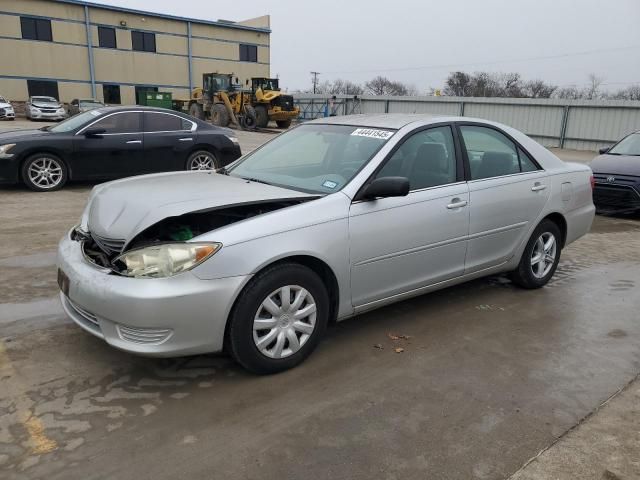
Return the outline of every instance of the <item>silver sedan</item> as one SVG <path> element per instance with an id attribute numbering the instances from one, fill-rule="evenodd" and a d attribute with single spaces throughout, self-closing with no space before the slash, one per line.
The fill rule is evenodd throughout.
<path id="1" fill-rule="evenodd" d="M 61 241 L 58 254 L 60 296 L 67 314 L 81 327 L 119 349 L 146 355 L 173 356 L 225 350 L 253 373 L 274 373 L 298 365 L 315 349 L 329 322 L 482 276 L 507 272 L 514 283 L 525 288 L 542 288 L 554 274 L 562 248 L 589 231 L 594 214 L 590 168 L 564 162 L 520 132 L 501 124 L 468 118 L 406 115 L 359 116 L 318 119 L 286 132 L 222 170 L 149 175 L 105 183 L 94 188 L 80 222 Z"/>

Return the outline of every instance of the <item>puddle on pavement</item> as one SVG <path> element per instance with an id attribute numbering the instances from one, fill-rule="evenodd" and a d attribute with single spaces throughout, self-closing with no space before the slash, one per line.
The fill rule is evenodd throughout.
<path id="1" fill-rule="evenodd" d="M 54 267 L 56 262 L 56 252 L 47 252 L 45 253 L 41 253 L 30 255 L 20 256 L 16 256 L 8 258 L 0 259 L 0 267 L 23 268 L 35 268 Z"/>

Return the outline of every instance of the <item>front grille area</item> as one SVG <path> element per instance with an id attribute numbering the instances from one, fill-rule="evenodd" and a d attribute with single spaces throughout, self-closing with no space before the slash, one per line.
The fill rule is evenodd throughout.
<path id="1" fill-rule="evenodd" d="M 104 237 L 99 236 L 93 233 L 90 234 L 92 238 L 99 248 L 103 251 L 110 257 L 121 253 L 123 249 L 125 244 L 125 240 L 116 239 L 112 239 Z"/>
<path id="2" fill-rule="evenodd" d="M 117 325 L 118 334 L 123 340 L 139 344 L 157 345 L 162 343 L 168 339 L 174 331 L 170 329 L 144 328 L 140 328 L 121 325 Z"/>
<path id="3" fill-rule="evenodd" d="M 596 183 L 593 194 L 593 202 L 599 210 L 631 211 L 640 209 L 640 194 L 630 186 L 623 185 L 605 184 Z"/>

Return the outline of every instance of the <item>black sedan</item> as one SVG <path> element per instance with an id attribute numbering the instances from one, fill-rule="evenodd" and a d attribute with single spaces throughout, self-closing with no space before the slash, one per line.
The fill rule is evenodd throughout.
<path id="1" fill-rule="evenodd" d="M 54 126 L 33 130 L 19 130 L 0 133 L 0 182 L 9 184 L 22 182 L 31 189 L 37 191 L 52 191 L 60 188 L 69 180 L 103 180 L 150 173 L 183 170 L 197 170 L 221 168 L 241 156 L 239 144 L 232 130 L 217 127 L 182 113 L 158 108 L 136 107 L 107 107 L 81 113 Z"/>
<path id="2" fill-rule="evenodd" d="M 594 196 L 593 200 L 599 213 L 627 213 L 640 212 L 640 131 L 629 134 L 612 147 L 600 149 L 600 155 L 593 160 L 591 164 L 595 181 Z"/>

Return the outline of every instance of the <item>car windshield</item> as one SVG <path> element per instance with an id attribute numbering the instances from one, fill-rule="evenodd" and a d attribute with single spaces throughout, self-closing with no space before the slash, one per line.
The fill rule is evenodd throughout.
<path id="1" fill-rule="evenodd" d="M 96 108 L 104 106 L 102 103 L 96 101 L 88 100 L 79 100 L 79 105 L 83 107 L 92 107 Z"/>
<path id="2" fill-rule="evenodd" d="M 37 97 L 32 97 L 32 101 L 37 102 L 57 103 L 57 101 L 56 99 L 52 97 L 40 96 L 35 96 Z"/>
<path id="3" fill-rule="evenodd" d="M 640 156 L 640 133 L 634 133 L 629 135 L 623 139 L 616 145 L 606 153 L 616 155 L 625 155 Z"/>
<path id="4" fill-rule="evenodd" d="M 49 128 L 49 131 L 56 133 L 67 132 L 72 131 L 97 118 L 102 112 L 98 110 L 92 110 L 76 115 L 65 120 L 60 123 Z"/>
<path id="5" fill-rule="evenodd" d="M 318 193 L 323 194 L 335 192 L 343 188 L 355 175 L 378 151 L 393 134 L 393 130 L 340 125 L 306 124 L 293 129 L 277 137 L 241 160 L 227 171 L 230 175 L 310 193 Z"/>

